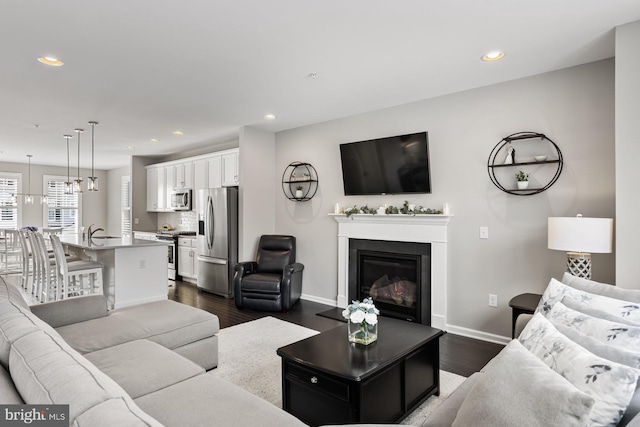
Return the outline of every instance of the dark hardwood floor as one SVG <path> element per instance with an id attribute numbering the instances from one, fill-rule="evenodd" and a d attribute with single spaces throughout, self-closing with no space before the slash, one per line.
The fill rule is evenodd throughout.
<path id="1" fill-rule="evenodd" d="M 196 286 L 187 282 L 175 281 L 169 289 L 169 299 L 202 309 L 218 316 L 220 321 L 220 327 L 224 328 L 268 316 L 274 317 L 322 332 L 340 325 L 341 321 L 316 315 L 317 313 L 331 309 L 332 307 L 311 301 L 301 300 L 288 313 L 261 312 L 248 309 L 238 310 L 233 300 L 211 294 L 198 290 Z M 441 369 L 464 376 L 469 376 L 480 369 L 504 347 L 500 345 L 447 333 L 440 340 Z"/>

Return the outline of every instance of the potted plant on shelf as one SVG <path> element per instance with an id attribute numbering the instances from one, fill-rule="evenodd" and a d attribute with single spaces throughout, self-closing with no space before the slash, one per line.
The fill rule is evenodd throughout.
<path id="1" fill-rule="evenodd" d="M 529 175 L 523 171 L 521 169 L 516 175 L 518 189 L 522 190 L 528 188 L 529 183 L 528 179 Z"/>
<path id="2" fill-rule="evenodd" d="M 295 194 L 295 198 L 299 199 L 303 198 L 303 186 L 301 185 L 297 185 L 296 188 Z"/>

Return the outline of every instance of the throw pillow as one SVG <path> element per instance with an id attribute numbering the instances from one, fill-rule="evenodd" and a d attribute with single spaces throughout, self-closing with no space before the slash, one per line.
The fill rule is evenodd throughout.
<path id="1" fill-rule="evenodd" d="M 581 313 L 587 314 L 593 317 L 603 319 L 635 326 L 640 326 L 639 322 L 632 319 L 602 310 L 594 308 L 591 306 L 575 299 L 564 297 L 561 301 L 565 306 Z"/>
<path id="2" fill-rule="evenodd" d="M 545 316 L 555 323 L 564 325 L 609 345 L 620 347 L 631 351 L 640 353 L 640 327 L 610 321 L 605 319 L 601 319 L 578 312 L 567 307 L 561 302 L 557 302 Z"/>
<path id="3" fill-rule="evenodd" d="M 517 340 L 513 340 L 493 359 L 491 368 L 481 375 L 467 395 L 459 409 L 452 426 L 584 426 L 595 403 L 595 399 L 577 388 L 564 378 L 552 370 L 528 351 Z"/>
<path id="4" fill-rule="evenodd" d="M 586 292 L 575 289 L 560 282 L 552 278 L 539 303 L 535 313 L 542 311 L 545 312 L 549 311 L 556 302 L 568 299 L 578 302 L 592 309 L 604 311 L 612 315 L 636 324 L 640 324 L 640 304 L 628 301 L 620 300 Z"/>
<path id="5" fill-rule="evenodd" d="M 539 312 L 532 319 L 518 338 L 525 348 L 535 355 L 555 371 L 560 374 L 580 390 L 590 395 L 596 400 L 589 417 L 589 424 L 600 426 L 615 426 L 622 418 L 630 402 L 636 387 L 639 371 L 629 367 L 597 356 L 572 341 L 557 331 L 554 326 Z"/>
<path id="6" fill-rule="evenodd" d="M 640 303 L 640 290 L 621 288 L 613 285 L 594 281 L 587 279 L 574 276 L 567 272 L 565 272 L 561 280 L 561 282 L 576 289 L 595 294 L 606 296 L 612 298 L 638 303 Z"/>

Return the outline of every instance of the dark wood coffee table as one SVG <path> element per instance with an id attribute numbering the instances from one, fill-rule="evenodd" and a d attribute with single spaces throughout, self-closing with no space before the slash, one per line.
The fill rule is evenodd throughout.
<path id="1" fill-rule="evenodd" d="M 419 324 L 388 318 L 379 318 L 378 341 L 366 346 L 348 342 L 346 324 L 309 338 L 278 349 L 277 353 L 282 359 L 282 374 L 283 408 L 306 423 L 312 425 L 355 423 L 392 423 L 400 421 L 431 395 L 439 395 L 439 339 L 445 332 Z"/>

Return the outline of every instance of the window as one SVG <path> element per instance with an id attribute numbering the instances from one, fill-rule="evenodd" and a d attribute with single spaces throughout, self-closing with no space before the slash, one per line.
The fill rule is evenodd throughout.
<path id="1" fill-rule="evenodd" d="M 132 223 L 131 219 L 132 215 L 131 208 L 131 187 L 130 176 L 128 175 L 122 177 L 121 184 L 121 235 L 131 235 L 132 231 Z"/>
<path id="2" fill-rule="evenodd" d="M 52 176 L 43 176 L 48 201 L 45 205 L 44 220 L 44 228 L 62 228 L 62 234 L 77 234 L 79 231 L 79 224 L 81 217 L 81 208 L 80 197 L 78 193 L 70 194 L 65 194 L 65 185 L 66 177 Z"/>
<path id="3" fill-rule="evenodd" d="M 13 194 L 21 193 L 21 174 L 17 173 L 0 172 L 0 229 L 18 229 L 21 225 L 21 204 L 15 202 Z"/>

